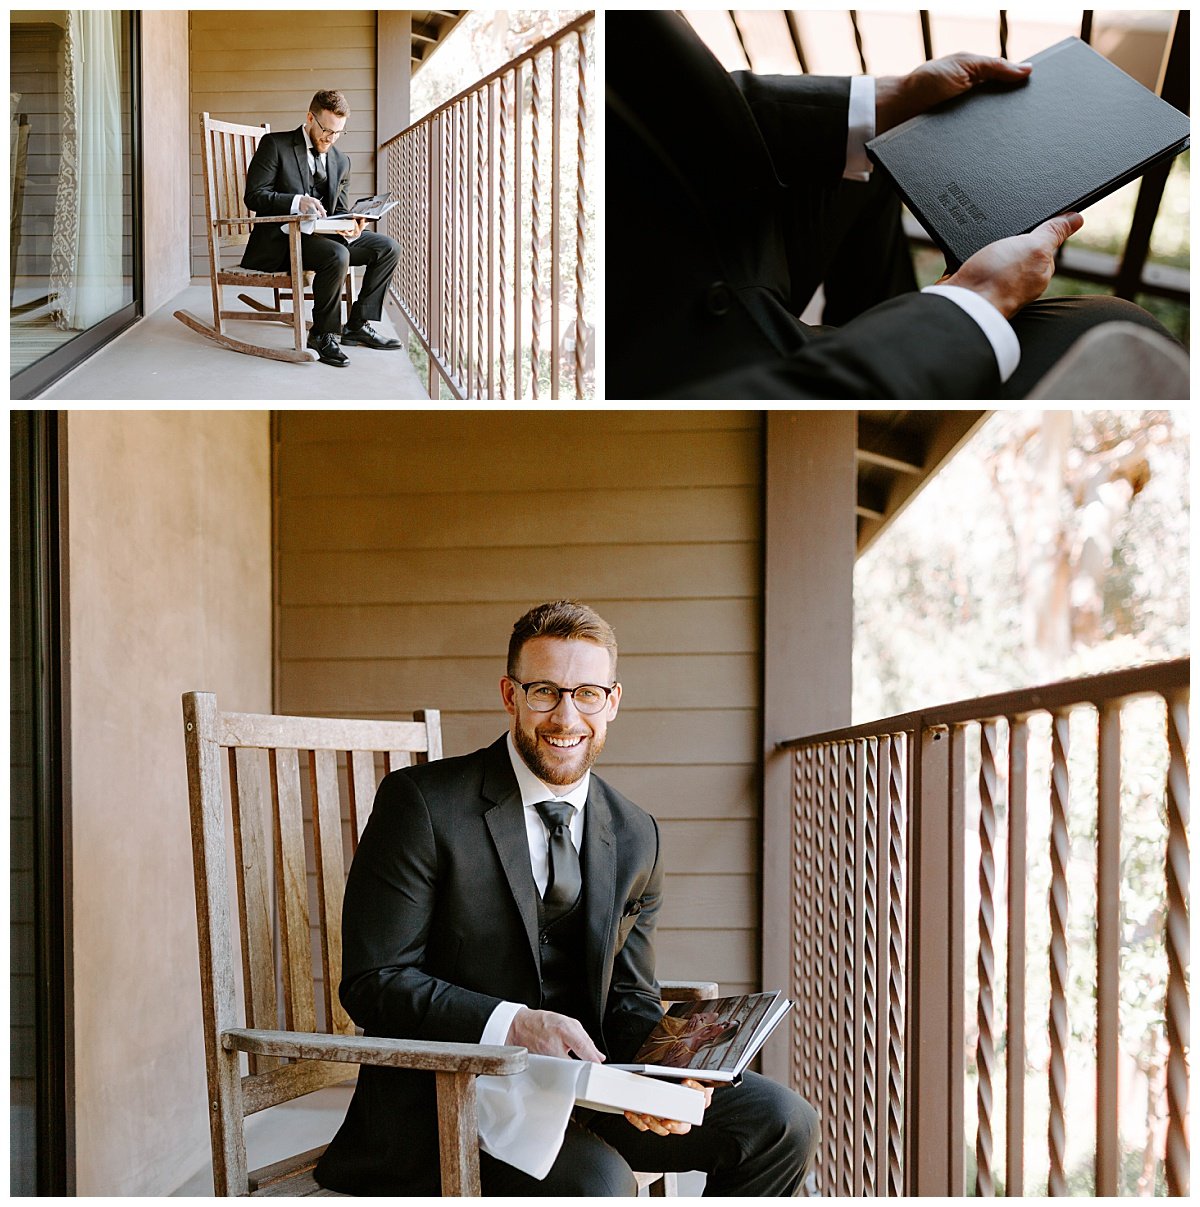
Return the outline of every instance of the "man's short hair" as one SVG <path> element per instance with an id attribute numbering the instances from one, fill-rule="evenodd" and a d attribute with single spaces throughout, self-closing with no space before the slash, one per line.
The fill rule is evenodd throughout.
<path id="1" fill-rule="evenodd" d="M 315 93 L 310 104 L 309 111 L 315 115 L 323 111 L 327 111 L 342 117 L 348 117 L 350 113 L 350 107 L 344 94 L 337 90 L 322 90 Z"/>
<path id="2" fill-rule="evenodd" d="M 585 604 L 572 600 L 558 600 L 541 604 L 529 610 L 515 623 L 509 643 L 507 661 L 507 673 L 510 677 L 515 675 L 519 654 L 525 643 L 537 637 L 548 637 L 572 640 L 586 640 L 602 646 L 610 652 L 613 678 L 616 672 L 617 644 L 614 630 L 595 610 Z"/>

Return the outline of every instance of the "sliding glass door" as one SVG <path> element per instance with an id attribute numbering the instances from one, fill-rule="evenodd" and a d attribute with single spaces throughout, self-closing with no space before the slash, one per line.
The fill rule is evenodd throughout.
<path id="1" fill-rule="evenodd" d="M 138 166 L 135 108 L 138 75 L 136 13 L 115 10 L 10 10 L 10 157 L 11 177 L 10 290 L 10 382 L 12 397 L 30 398 L 135 318 L 140 291 L 137 272 Z"/>

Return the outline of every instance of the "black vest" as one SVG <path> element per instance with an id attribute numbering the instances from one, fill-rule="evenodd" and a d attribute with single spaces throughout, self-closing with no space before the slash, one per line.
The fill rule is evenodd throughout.
<path id="1" fill-rule="evenodd" d="M 538 898 L 539 936 L 541 967 L 541 1007 L 582 1020 L 586 1013 L 586 967 L 584 955 L 585 934 L 583 892 L 570 911 L 550 923 L 546 923 L 543 902 Z"/>

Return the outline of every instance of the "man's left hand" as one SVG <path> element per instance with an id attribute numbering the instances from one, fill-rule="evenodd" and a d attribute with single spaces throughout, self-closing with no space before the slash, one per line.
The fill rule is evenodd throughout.
<path id="1" fill-rule="evenodd" d="M 627 1120 L 640 1131 L 650 1130 L 661 1136 L 673 1134 L 685 1134 L 690 1131 L 692 1126 L 690 1123 L 656 1117 L 631 1111 L 624 1111 Z M 705 1108 L 711 1105 L 713 1086 L 691 1079 L 683 1079 L 680 1084 L 702 1092 L 705 1097 Z"/>
<path id="2" fill-rule="evenodd" d="M 362 218 L 356 218 L 355 221 L 356 230 L 351 234 L 349 233 L 343 236 L 348 241 L 352 241 L 358 238 L 363 232 L 367 220 Z"/>
<path id="3" fill-rule="evenodd" d="M 1016 64 L 1004 59 L 965 53 L 959 53 L 923 64 L 907 75 L 878 77 L 876 81 L 876 135 L 881 134 L 899 124 L 984 82 L 1017 83 L 1027 79 L 1033 68 L 1028 64 Z"/>

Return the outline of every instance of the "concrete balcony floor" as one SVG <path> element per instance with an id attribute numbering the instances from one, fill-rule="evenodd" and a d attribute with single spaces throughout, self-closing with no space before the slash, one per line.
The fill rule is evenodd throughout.
<path id="1" fill-rule="evenodd" d="M 337 368 L 318 363 L 294 364 L 233 352 L 194 332 L 174 317 L 174 310 L 185 309 L 203 321 L 212 322 L 211 288 L 202 279 L 138 322 L 46 390 L 38 400 L 193 400 L 255 402 L 382 401 L 427 400 L 428 395 L 406 352 L 348 348 L 349 366 Z M 277 323 L 231 321 L 227 327 L 236 338 L 286 349 L 294 346 L 291 329 Z M 386 309 L 376 328 L 392 336 L 398 333 Z M 243 305 L 236 301 L 237 289 L 226 286 L 225 306 L 230 309 Z M 246 290 L 270 304 L 270 290 Z"/>

